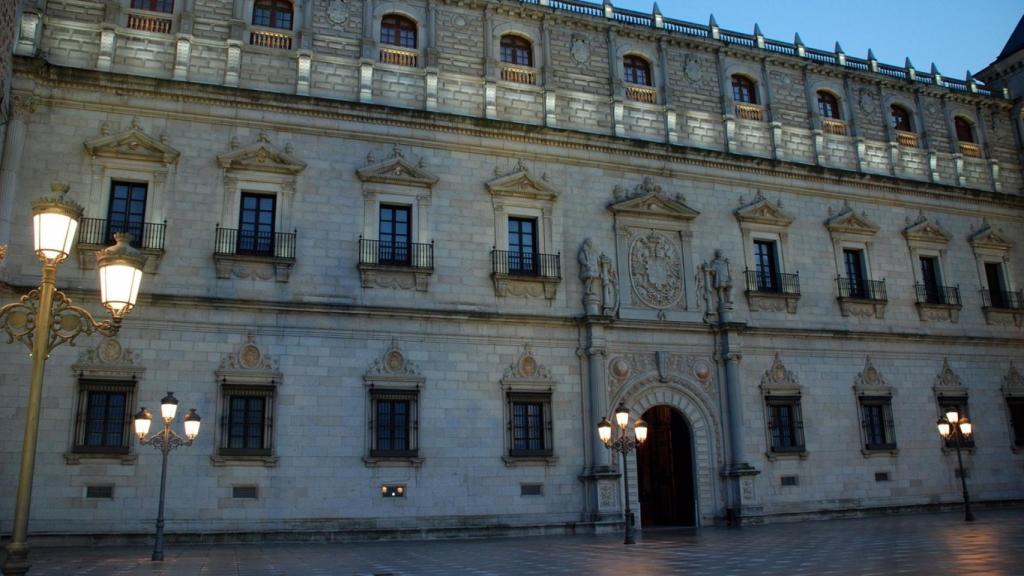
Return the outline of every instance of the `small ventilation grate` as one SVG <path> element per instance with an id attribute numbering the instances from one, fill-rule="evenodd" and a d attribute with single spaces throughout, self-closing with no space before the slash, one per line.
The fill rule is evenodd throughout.
<path id="1" fill-rule="evenodd" d="M 798 476 L 794 475 L 789 475 L 787 476 L 781 476 L 781 486 L 798 486 Z"/>
<path id="2" fill-rule="evenodd" d="M 874 476 L 876 482 L 888 482 L 890 479 L 888 472 L 876 472 Z"/>
<path id="3" fill-rule="evenodd" d="M 521 496 L 543 496 L 543 484 L 537 483 L 525 483 L 521 485 Z"/>
<path id="4" fill-rule="evenodd" d="M 258 499 L 258 487 L 253 485 L 249 485 L 247 486 L 233 486 L 232 497 L 238 499 Z"/>
<path id="5" fill-rule="evenodd" d="M 86 486 L 86 498 L 108 499 L 112 499 L 113 497 L 114 486 L 110 485 L 106 485 L 102 486 Z"/>

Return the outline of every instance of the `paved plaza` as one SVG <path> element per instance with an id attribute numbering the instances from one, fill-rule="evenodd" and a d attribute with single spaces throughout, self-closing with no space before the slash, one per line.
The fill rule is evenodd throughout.
<path id="1" fill-rule="evenodd" d="M 436 576 L 547 575 L 625 576 L 670 574 L 757 575 L 1017 575 L 1024 574 L 1024 509 L 980 509 L 976 523 L 965 524 L 960 513 L 939 513 L 750 526 L 739 530 L 716 528 L 646 531 L 634 546 L 623 546 L 619 535 L 464 540 L 309 544 L 169 545 L 164 563 L 150 562 L 148 547 L 35 548 L 32 576 L 189 575 L 228 576 L 310 575 L 375 576 L 426 575 Z"/>

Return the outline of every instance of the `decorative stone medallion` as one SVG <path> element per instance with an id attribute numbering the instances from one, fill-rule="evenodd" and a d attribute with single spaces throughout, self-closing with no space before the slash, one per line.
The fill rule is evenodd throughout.
<path id="1" fill-rule="evenodd" d="M 115 338 L 111 337 L 109 338 L 105 338 L 97 348 L 97 354 L 100 360 L 104 363 L 111 364 L 121 359 L 123 352 L 123 348 L 119 341 Z"/>
<path id="2" fill-rule="evenodd" d="M 328 20 L 335 24 L 342 24 L 347 21 L 348 17 L 343 0 L 330 0 L 327 4 L 327 16 Z"/>
<path id="3" fill-rule="evenodd" d="M 630 276 L 634 290 L 641 302 L 655 309 L 670 308 L 680 300 L 683 290 L 681 270 L 682 265 L 679 247 L 666 235 L 653 230 L 636 238 L 630 249 Z"/>
<path id="4" fill-rule="evenodd" d="M 571 44 L 570 53 L 576 63 L 581 66 L 589 63 L 590 53 L 589 42 L 585 36 L 578 34 L 574 34 L 571 39 Z"/>
<path id="5" fill-rule="evenodd" d="M 858 98 L 858 103 L 861 110 L 865 113 L 870 113 L 876 109 L 876 104 L 874 95 L 868 90 L 863 88 L 859 91 Z"/>
<path id="6" fill-rule="evenodd" d="M 250 342 L 242 346 L 239 352 L 239 363 L 241 368 L 251 369 L 260 365 L 262 354 L 258 347 L 253 343 Z"/>
<path id="7" fill-rule="evenodd" d="M 631 371 L 629 363 L 623 357 L 619 356 L 619 357 L 614 358 L 610 364 L 610 371 L 613 377 L 617 381 L 623 381 L 629 376 Z"/>
<path id="8" fill-rule="evenodd" d="M 683 71 L 685 76 L 689 81 L 697 83 L 703 81 L 703 63 L 700 58 L 689 53 L 685 58 L 684 61 Z"/>

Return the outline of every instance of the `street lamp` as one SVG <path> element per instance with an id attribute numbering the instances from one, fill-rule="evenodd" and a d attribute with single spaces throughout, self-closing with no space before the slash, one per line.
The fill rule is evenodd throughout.
<path id="1" fill-rule="evenodd" d="M 39 287 L 30 291 L 15 302 L 0 307 L 0 326 L 7 334 L 11 342 L 18 340 L 31 350 L 32 368 L 13 529 L 5 560 L 0 570 L 8 576 L 25 574 L 30 567 L 29 548 L 26 544 L 45 364 L 50 353 L 61 344 L 74 342 L 79 335 L 97 332 L 107 337 L 117 335 L 123 318 L 134 307 L 141 281 L 145 257 L 129 245 L 132 236 L 125 234 L 115 234 L 116 244 L 97 253 L 97 266 L 100 276 L 101 302 L 111 315 L 111 320 L 98 321 L 85 309 L 75 305 L 64 293 L 55 289 L 57 267 L 70 255 L 83 207 L 64 198 L 69 188 L 66 184 L 55 182 L 51 187 L 57 197 L 44 197 L 32 203 L 35 253 L 42 263 L 42 279 Z"/>
<path id="2" fill-rule="evenodd" d="M 973 425 L 966 416 L 961 416 L 956 408 L 950 408 L 937 423 L 938 432 L 946 440 L 954 440 L 958 461 L 958 466 L 961 482 L 964 505 L 965 521 L 970 522 L 975 520 L 970 508 L 970 504 L 961 452 L 961 446 L 962 440 L 970 439 L 973 432 Z"/>
<path id="3" fill-rule="evenodd" d="M 178 401 L 170 390 L 161 401 L 161 415 L 164 425 L 163 429 L 146 438 L 152 419 L 151 413 L 143 406 L 134 417 L 134 429 L 141 445 L 151 445 L 162 452 L 162 465 L 158 514 L 156 522 L 156 535 L 152 557 L 152 561 L 162 561 L 164 557 L 163 549 L 164 507 L 168 456 L 171 451 L 181 446 L 190 446 L 198 435 L 201 419 L 194 409 L 190 409 L 183 419 L 185 434 L 184 438 L 172 430 L 171 426 L 177 411 Z"/>
<path id="4" fill-rule="evenodd" d="M 629 420 L 629 411 L 621 403 L 615 412 L 615 419 L 619 429 L 618 437 L 613 440 L 613 424 L 603 417 L 598 426 L 599 437 L 606 447 L 622 454 L 622 471 L 625 497 L 624 513 L 625 525 L 624 544 L 634 544 L 634 517 L 629 505 L 628 475 L 626 455 L 635 448 L 645 442 L 648 430 L 647 425 L 642 419 L 638 419 L 634 425 L 635 440 L 627 435 L 627 428 Z"/>

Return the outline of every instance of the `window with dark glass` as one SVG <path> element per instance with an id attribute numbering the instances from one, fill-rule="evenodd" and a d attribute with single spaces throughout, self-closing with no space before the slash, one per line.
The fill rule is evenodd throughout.
<path id="1" fill-rule="evenodd" d="M 264 446 L 264 432 L 266 409 L 266 398 L 257 396 L 231 395 L 229 399 L 228 424 L 228 439 L 227 448 L 234 450 L 261 450 Z"/>
<path id="2" fill-rule="evenodd" d="M 1014 446 L 1024 448 L 1024 398 L 1007 398 L 1008 407 L 1013 435 L 1013 442 Z"/>
<path id="3" fill-rule="evenodd" d="M 380 264 L 409 265 L 410 259 L 411 207 L 405 206 L 381 205 L 379 217 L 379 243 L 378 258 Z"/>
<path id="4" fill-rule="evenodd" d="M 902 106 L 893 104 L 890 109 L 891 113 L 891 124 L 893 128 L 900 131 L 911 132 L 912 128 L 910 116 L 909 112 Z"/>
<path id="5" fill-rule="evenodd" d="M 757 104 L 756 88 L 754 82 L 749 78 L 745 76 L 737 74 L 732 76 L 731 81 L 734 102 Z"/>
<path id="6" fill-rule="evenodd" d="M 843 252 L 847 286 L 849 293 L 849 297 L 858 298 L 864 298 L 868 296 L 867 291 L 863 253 L 861 250 L 849 249 L 845 249 Z"/>
<path id="7" fill-rule="evenodd" d="M 817 94 L 817 98 L 818 108 L 821 116 L 826 118 L 837 119 L 837 120 L 841 118 L 839 103 L 837 97 L 831 93 L 826 91 L 819 91 Z"/>
<path id="8" fill-rule="evenodd" d="M 508 223 L 508 270 L 510 274 L 534 274 L 537 270 L 537 258 L 536 219 L 510 217 Z"/>
<path id="9" fill-rule="evenodd" d="M 533 67 L 532 44 L 527 38 L 518 35 L 510 34 L 506 34 L 501 37 L 500 42 L 500 57 L 502 62 L 519 66 Z"/>
<path id="10" fill-rule="evenodd" d="M 767 399 L 769 420 L 768 424 L 771 440 L 771 451 L 776 452 L 804 452 L 803 426 L 800 402 L 800 397 L 792 397 L 772 396 Z"/>
<path id="11" fill-rule="evenodd" d="M 975 143 L 973 126 L 969 121 L 962 117 L 957 116 L 954 121 L 957 138 L 959 142 L 971 143 Z"/>
<path id="12" fill-rule="evenodd" d="M 417 392 L 413 390 L 371 390 L 371 446 L 370 453 L 371 457 L 415 457 L 417 453 Z"/>
<path id="13" fill-rule="evenodd" d="M 1009 297 L 1002 264 L 998 262 L 985 262 L 984 266 L 986 277 L 988 293 L 990 298 L 991 306 L 998 308 L 1007 308 L 1009 305 Z"/>
<path id="14" fill-rule="evenodd" d="M 939 274 L 938 259 L 933 256 L 921 256 L 920 260 L 922 284 L 925 292 L 926 303 L 943 303 L 940 278 Z"/>
<path id="15" fill-rule="evenodd" d="M 522 456 L 551 456 L 551 425 L 550 402 L 550 393 L 531 393 L 515 392 L 508 395 L 509 410 L 510 446 L 509 456 L 513 457 Z"/>
<path id="16" fill-rule="evenodd" d="M 276 197 L 272 195 L 249 193 L 242 193 L 241 198 L 241 204 L 237 245 L 237 253 L 242 254 L 247 254 L 271 256 L 274 254 L 274 237 L 276 210 Z"/>
<path id="17" fill-rule="evenodd" d="M 754 240 L 754 259 L 756 283 L 757 290 L 768 292 L 776 292 L 781 290 L 778 272 L 778 266 L 776 244 L 774 241 L 766 240 Z"/>
<path id="18" fill-rule="evenodd" d="M 414 21 L 406 17 L 396 14 L 388 14 L 383 17 L 381 21 L 380 36 L 380 43 L 413 50 L 417 49 L 417 26 Z"/>
<path id="19" fill-rule="evenodd" d="M 953 397 L 949 396 L 939 397 L 940 418 L 944 418 L 944 415 L 951 410 L 956 410 L 960 418 L 969 417 L 969 411 L 968 398 L 964 396 Z M 975 447 L 973 434 L 970 438 L 965 438 L 961 437 L 961 446 L 970 447 Z M 944 441 L 947 448 L 955 448 L 956 438 L 952 436 Z"/>
<path id="20" fill-rule="evenodd" d="M 653 85 L 650 63 L 645 59 L 639 56 L 633 55 L 628 55 L 623 58 L 624 76 L 624 80 L 629 83 L 647 86 Z"/>
<path id="21" fill-rule="evenodd" d="M 113 181 L 111 185 L 110 203 L 108 209 L 106 243 L 110 244 L 114 243 L 113 236 L 116 233 L 126 232 L 132 235 L 134 244 L 137 244 L 143 240 L 144 222 L 146 210 L 148 184 L 142 183 L 134 183 Z"/>
<path id="22" fill-rule="evenodd" d="M 132 396 L 134 389 L 134 382 L 82 381 L 79 386 L 78 413 L 76 427 L 74 451 L 82 453 L 101 453 L 124 454 L 128 452 L 129 427 Z"/>
<path id="23" fill-rule="evenodd" d="M 288 30 L 292 30 L 293 12 L 293 6 L 291 2 L 286 0 L 256 0 L 253 7 L 252 25 Z"/>
<path id="24" fill-rule="evenodd" d="M 131 0 L 131 9 L 137 9 L 157 12 L 172 13 L 174 6 L 174 0 Z"/>
<path id="25" fill-rule="evenodd" d="M 896 448 L 894 429 L 891 410 L 891 400 L 887 397 L 864 397 L 860 398 L 861 407 L 862 425 L 866 450 L 891 450 Z"/>

